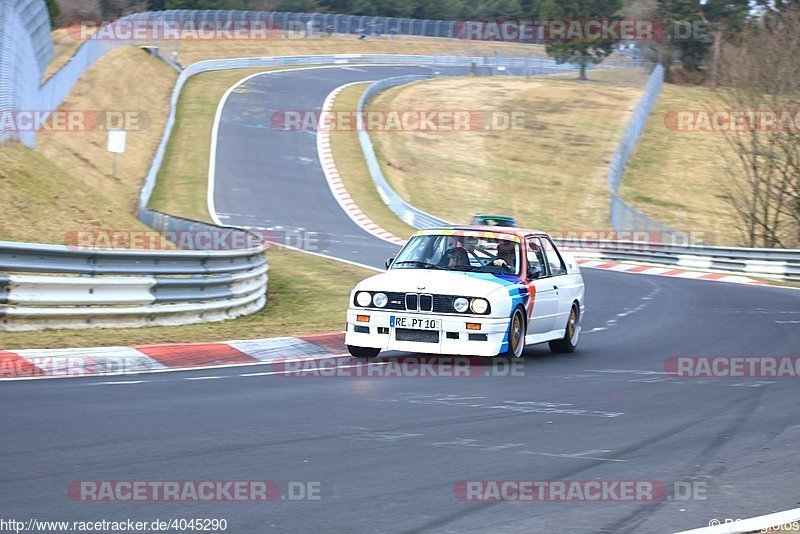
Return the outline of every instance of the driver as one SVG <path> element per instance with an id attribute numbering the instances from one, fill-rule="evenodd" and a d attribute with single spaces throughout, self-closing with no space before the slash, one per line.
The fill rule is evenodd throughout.
<path id="1" fill-rule="evenodd" d="M 464 248 L 459 246 L 450 250 L 446 252 L 447 262 L 447 267 L 452 269 L 458 267 L 469 267 L 470 265 L 468 254 Z"/>
<path id="2" fill-rule="evenodd" d="M 506 267 L 515 272 L 516 270 L 516 261 L 515 246 L 512 242 L 503 240 L 498 244 L 497 251 L 497 259 L 494 260 L 493 265 L 500 267 Z"/>

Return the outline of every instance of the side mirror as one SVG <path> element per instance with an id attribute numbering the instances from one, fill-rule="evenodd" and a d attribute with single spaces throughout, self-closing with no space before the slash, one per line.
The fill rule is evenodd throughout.
<path id="1" fill-rule="evenodd" d="M 388 270 L 391 266 L 395 259 L 394 257 L 387 259 L 385 263 L 385 268 Z"/>
<path id="2" fill-rule="evenodd" d="M 538 279 L 541 275 L 541 269 L 536 265 L 528 265 L 527 275 L 528 279 Z"/>

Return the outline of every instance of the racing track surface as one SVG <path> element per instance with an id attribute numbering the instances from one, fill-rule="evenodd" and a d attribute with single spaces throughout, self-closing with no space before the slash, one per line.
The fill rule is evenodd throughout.
<path id="1" fill-rule="evenodd" d="M 279 72 L 251 78 L 229 96 L 219 123 L 216 160 L 215 208 L 221 222 L 238 226 L 274 229 L 276 233 L 299 230 L 302 236 L 312 232 L 325 235 L 330 244 L 323 252 L 359 263 L 381 267 L 399 248 L 395 245 L 376 238 L 354 223 L 342 209 L 332 195 L 325 179 L 319 160 L 314 132 L 285 131 L 271 126 L 271 116 L 287 111 L 319 111 L 327 95 L 343 84 L 413 74 L 430 74 L 434 72 L 458 73 L 465 69 L 403 66 L 348 66 L 344 67 Z"/>
<path id="2" fill-rule="evenodd" d="M 666 532 L 706 525 L 711 518 L 744 517 L 797 507 L 797 456 L 800 433 L 798 380 L 676 379 L 663 375 L 665 359 L 678 355 L 796 355 L 800 341 L 800 293 L 792 290 L 586 270 L 587 312 L 579 353 L 555 356 L 539 346 L 527 350 L 523 376 L 467 378 L 332 378 L 241 375 L 270 371 L 268 366 L 146 375 L 119 379 L 97 378 L 5 383 L 0 388 L 3 411 L 0 439 L 0 508 L 4 517 L 74 520 L 226 517 L 231 533 L 285 532 Z M 359 235 L 331 210 L 337 209 L 318 168 L 313 136 L 293 133 L 285 144 L 269 145 L 269 130 L 255 127 L 221 131 L 217 174 L 218 210 L 276 225 L 326 229 L 348 246 L 330 253 L 378 266 L 396 248 L 367 235 Z M 65 489 L 71 480 L 318 480 L 332 489 L 332 496 L 320 502 L 224 503 L 84 503 L 68 500 Z M 710 488 L 707 501 L 640 503 L 464 503 L 453 497 L 453 485 L 460 480 L 596 480 L 703 481 Z M 224 124 L 240 124 L 238 98 L 263 99 L 265 108 L 277 94 L 287 96 L 280 109 L 299 109 L 304 102 L 319 105 L 330 90 L 359 76 L 373 79 L 396 71 L 365 68 L 369 73 L 334 69 L 255 77 L 225 107 Z M 282 189 L 299 170 L 306 196 L 291 196 Z M 238 173 L 247 168 L 260 171 L 258 192 L 243 189 L 254 177 Z M 349 247 L 363 246 L 366 253 L 354 256 Z M 303 203 L 318 203 L 326 209 L 311 209 Z"/>

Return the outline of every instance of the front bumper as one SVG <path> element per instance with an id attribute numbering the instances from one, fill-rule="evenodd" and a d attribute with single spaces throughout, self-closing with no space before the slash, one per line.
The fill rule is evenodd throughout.
<path id="1" fill-rule="evenodd" d="M 416 313 L 396 311 L 378 311 L 370 309 L 354 309 L 348 309 L 345 344 L 353 346 L 418 353 L 475 356 L 495 356 L 507 349 L 508 318 L 481 317 L 469 315 L 459 316 L 429 313 Z M 441 320 L 441 330 L 429 331 L 438 333 L 437 341 L 409 341 L 397 339 L 398 329 L 392 326 L 391 316 L 416 317 Z M 480 330 L 467 330 L 467 323 L 480 324 Z M 370 321 L 360 322 L 356 320 L 358 315 L 368 316 Z"/>

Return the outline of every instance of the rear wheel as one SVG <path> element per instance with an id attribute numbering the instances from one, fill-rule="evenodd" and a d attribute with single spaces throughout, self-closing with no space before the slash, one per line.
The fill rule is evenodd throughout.
<path id="1" fill-rule="evenodd" d="M 566 327 L 564 337 L 559 340 L 549 341 L 550 350 L 555 353 L 571 353 L 575 351 L 577 347 L 580 330 L 580 319 L 579 310 L 577 304 L 573 304 Z"/>
<path id="2" fill-rule="evenodd" d="M 525 346 L 526 323 L 524 315 L 521 309 L 516 309 L 510 322 L 508 338 L 508 350 L 501 355 L 510 358 L 521 358 L 523 354 Z"/>
<path id="3" fill-rule="evenodd" d="M 372 358 L 376 357 L 380 353 L 380 349 L 376 348 L 362 347 L 347 345 L 348 350 L 351 356 L 358 358 Z"/>

